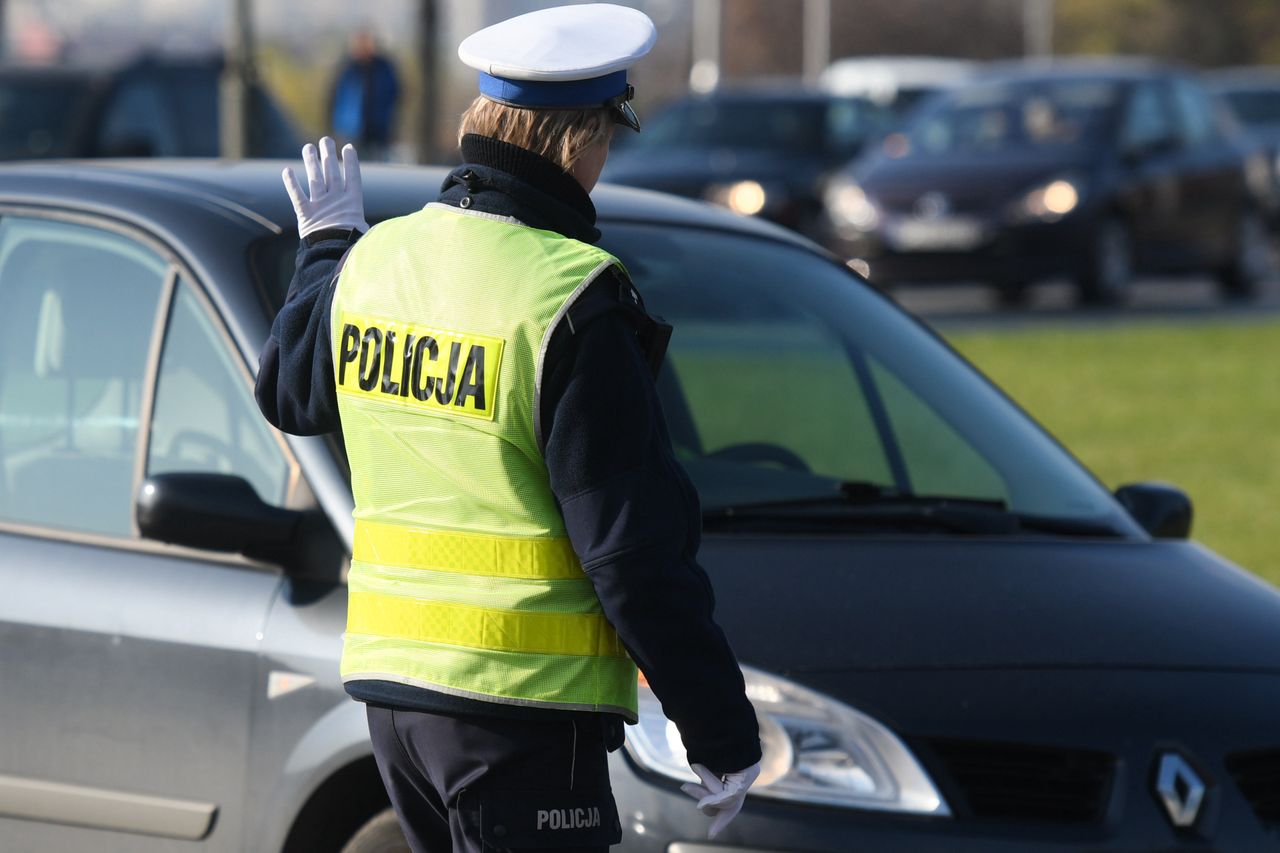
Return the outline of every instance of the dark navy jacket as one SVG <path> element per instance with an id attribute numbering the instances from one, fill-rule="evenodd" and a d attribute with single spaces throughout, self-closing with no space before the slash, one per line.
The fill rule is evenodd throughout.
<path id="1" fill-rule="evenodd" d="M 760 759 L 757 723 L 732 651 L 713 617 L 714 598 L 709 580 L 695 560 L 702 528 L 696 492 L 673 453 L 643 341 L 651 323 L 624 277 L 610 274 L 593 284 L 554 331 L 544 360 L 541 414 L 550 482 L 570 537 L 607 616 L 685 740 L 689 759 L 722 774 L 743 769 Z M 339 232 L 310 234 L 300 247 L 295 275 L 261 356 L 256 396 L 266 418 L 283 431 L 306 436 L 340 430 L 330 336 L 330 306 L 341 260 L 358 235 Z M 515 218 L 527 225 L 595 243 L 595 209 L 581 184 L 553 163 L 514 146 L 477 136 L 466 136 L 462 149 L 466 163 L 447 178 L 439 199 L 442 203 Z M 564 713 L 469 700 L 395 683 L 363 681 L 346 685 L 354 698 L 396 708 L 500 716 Z"/>

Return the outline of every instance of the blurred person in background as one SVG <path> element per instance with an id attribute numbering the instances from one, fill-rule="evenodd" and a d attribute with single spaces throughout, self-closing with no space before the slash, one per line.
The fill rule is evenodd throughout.
<path id="1" fill-rule="evenodd" d="M 333 133 L 340 141 L 356 144 L 365 160 L 387 160 L 399 94 L 399 79 L 393 64 L 379 52 L 373 34 L 368 30 L 360 30 L 352 36 L 347 61 L 335 81 L 331 96 L 330 119 Z"/>

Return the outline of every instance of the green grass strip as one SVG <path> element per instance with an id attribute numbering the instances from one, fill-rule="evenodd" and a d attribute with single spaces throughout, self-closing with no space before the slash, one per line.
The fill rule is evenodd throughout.
<path id="1" fill-rule="evenodd" d="M 1145 480 L 1162 480 L 1179 486 L 1191 496 L 1195 507 L 1194 538 L 1273 583 L 1280 583 L 1280 526 L 1274 517 L 1280 509 L 1280 322 L 1210 322 L 1190 324 L 1173 323 L 1024 329 L 983 332 L 964 330 L 948 335 L 949 340 L 1063 442 L 1110 487 Z"/>

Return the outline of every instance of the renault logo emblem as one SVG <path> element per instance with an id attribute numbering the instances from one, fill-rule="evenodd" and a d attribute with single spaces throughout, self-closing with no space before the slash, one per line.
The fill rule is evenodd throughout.
<path id="1" fill-rule="evenodd" d="M 1204 783 L 1184 758 L 1176 753 L 1168 752 L 1160 756 L 1156 777 L 1155 789 L 1173 825 L 1182 828 L 1193 825 L 1200 811 L 1206 790 Z"/>

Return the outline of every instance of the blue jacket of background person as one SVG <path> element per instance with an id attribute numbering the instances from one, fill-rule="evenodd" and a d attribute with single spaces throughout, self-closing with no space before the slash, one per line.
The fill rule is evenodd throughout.
<path id="1" fill-rule="evenodd" d="M 332 101 L 331 120 L 333 132 L 344 139 L 360 143 L 386 145 L 390 140 L 399 88 L 397 76 L 392 64 L 382 56 L 375 55 L 364 62 L 353 58 L 344 67 L 335 82 Z"/>

